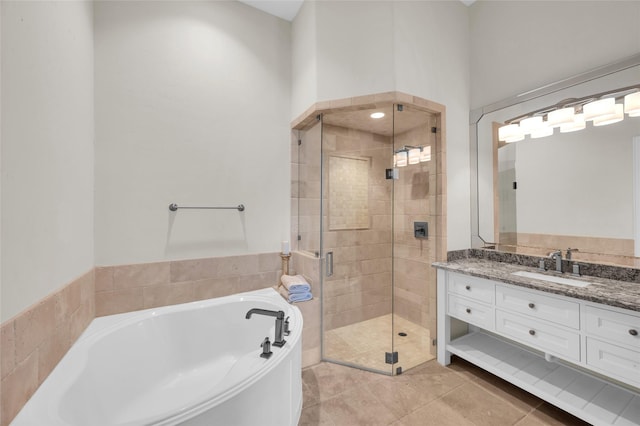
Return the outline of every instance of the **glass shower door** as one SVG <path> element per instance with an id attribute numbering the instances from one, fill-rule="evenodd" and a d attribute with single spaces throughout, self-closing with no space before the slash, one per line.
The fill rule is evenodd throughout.
<path id="1" fill-rule="evenodd" d="M 399 357 L 394 372 L 409 369 L 434 358 L 436 348 L 432 344 L 431 329 L 435 337 L 436 276 L 431 264 L 436 261 L 436 196 L 438 189 L 436 163 L 437 118 L 433 114 L 405 105 L 396 105 L 394 109 L 394 150 L 398 159 L 398 178 L 395 182 L 393 198 L 394 223 L 393 276 L 393 296 L 394 304 L 393 327 L 393 346 Z"/>
<path id="2" fill-rule="evenodd" d="M 392 168 L 393 148 L 393 107 L 389 106 L 372 110 L 345 111 L 323 114 L 322 122 L 322 254 L 324 259 L 323 288 L 323 359 L 387 374 L 393 373 L 393 326 L 393 249 L 393 179 L 386 179 L 386 170 Z M 371 113 L 385 113 L 382 118 L 372 118 Z"/>

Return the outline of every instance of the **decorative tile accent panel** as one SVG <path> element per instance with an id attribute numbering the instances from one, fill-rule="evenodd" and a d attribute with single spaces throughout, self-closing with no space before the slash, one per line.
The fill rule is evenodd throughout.
<path id="1" fill-rule="evenodd" d="M 95 284 L 93 269 L 1 325 L 0 355 L 1 359 L 0 371 L 1 379 L 0 386 L 1 404 L 0 426 L 8 425 L 73 344 L 95 316 Z"/>
<path id="2" fill-rule="evenodd" d="M 370 159 L 332 155 L 329 158 L 329 230 L 361 229 L 370 228 L 369 205 L 369 179 Z"/>

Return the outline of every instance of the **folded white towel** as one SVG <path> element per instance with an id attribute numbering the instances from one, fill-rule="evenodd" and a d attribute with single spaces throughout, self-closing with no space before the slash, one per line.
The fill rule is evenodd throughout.
<path id="1" fill-rule="evenodd" d="M 299 275 L 292 276 L 288 275 L 284 275 L 280 278 L 282 283 L 289 293 L 303 293 L 312 291 L 310 285 L 303 276 Z"/>

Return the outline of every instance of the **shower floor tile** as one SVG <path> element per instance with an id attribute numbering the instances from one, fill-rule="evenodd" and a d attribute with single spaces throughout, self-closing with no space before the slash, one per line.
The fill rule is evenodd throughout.
<path id="1" fill-rule="evenodd" d="M 354 364 L 365 368 L 388 372 L 400 366 L 405 371 L 418 365 L 435 358 L 430 352 L 431 339 L 429 330 L 396 315 L 389 314 L 325 332 L 324 344 L 325 358 L 336 361 Z M 392 351 L 392 343 L 399 356 L 399 363 L 392 365 L 385 363 L 385 353 Z M 406 336 L 398 336 L 400 332 L 406 333 Z"/>

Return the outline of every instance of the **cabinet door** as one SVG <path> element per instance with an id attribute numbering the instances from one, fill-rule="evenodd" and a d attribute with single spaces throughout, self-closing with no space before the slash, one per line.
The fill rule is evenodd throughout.
<path id="1" fill-rule="evenodd" d="M 631 350 L 624 348 L 593 338 L 587 338 L 586 349 L 587 357 L 587 365 L 596 368 L 606 374 L 610 374 L 614 377 L 626 382 L 637 386 L 640 385 L 640 351 Z"/>

